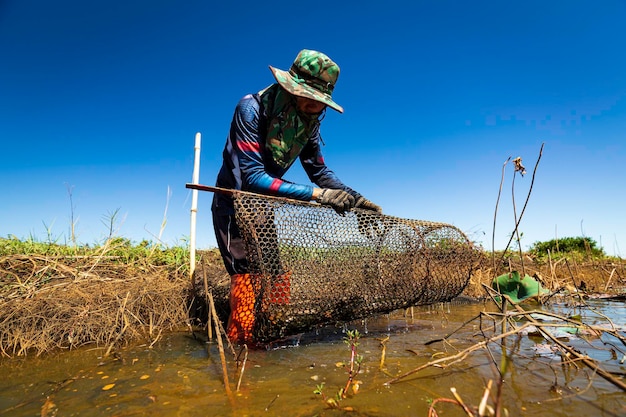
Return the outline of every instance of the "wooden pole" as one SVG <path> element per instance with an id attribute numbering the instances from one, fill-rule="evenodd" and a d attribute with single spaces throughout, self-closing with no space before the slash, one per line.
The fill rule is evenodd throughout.
<path id="1" fill-rule="evenodd" d="M 195 190 L 212 192 L 232 196 L 238 194 L 264 198 L 269 199 L 277 200 L 282 202 L 302 204 L 309 204 L 315 206 L 319 206 L 319 202 L 311 201 L 298 200 L 290 198 L 277 196 L 262 194 L 245 191 L 230 189 L 223 188 L 212 186 L 197 184 L 187 183 L 186 188 Z"/>
<path id="2" fill-rule="evenodd" d="M 192 192 L 191 215 L 190 240 L 190 276 L 192 288 L 194 284 L 193 280 L 196 263 L 195 257 L 196 251 L 196 222 L 197 210 L 198 190 L 194 189 Z M 194 165 L 192 177 L 192 184 L 199 184 L 200 153 L 201 135 L 198 131 L 195 136 L 194 157 Z"/>

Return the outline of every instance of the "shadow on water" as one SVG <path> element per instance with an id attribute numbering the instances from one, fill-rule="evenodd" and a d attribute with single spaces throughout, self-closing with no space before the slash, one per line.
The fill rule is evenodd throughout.
<path id="1" fill-rule="evenodd" d="M 451 386 L 472 410 L 479 404 L 489 380 L 496 382 L 501 349 L 497 343 L 471 353 L 460 362 L 442 368 L 430 367 L 392 384 L 387 384 L 391 379 L 439 357 L 454 354 L 485 339 L 481 334 L 489 324 L 475 320 L 466 325 L 461 325 L 490 307 L 482 304 L 440 305 L 416 308 L 346 325 L 361 332 L 357 353 L 363 356 L 361 371 L 354 379 L 359 391 L 350 389 L 346 398 L 339 401 L 340 409 L 331 409 L 315 390 L 322 385 L 326 397 L 334 397 L 347 382 L 346 364 L 350 359 L 350 347 L 345 341 L 345 327 L 328 327 L 290 340 L 277 349 L 249 351 L 240 387 L 232 355 L 227 354 L 229 377 L 234 396 L 229 400 L 223 384 L 220 358 L 216 343 L 207 343 L 184 333 L 170 334 L 152 347 L 138 346 L 119 351 L 112 358 L 102 359 L 105 349 L 88 348 L 39 358 L 4 359 L 0 366 L 4 377 L 0 382 L 0 416 L 89 416 L 93 415 L 128 416 L 152 415 L 167 416 L 426 416 L 433 400 L 440 415 L 466 415 L 459 406 L 436 400 L 443 398 L 452 399 Z M 566 364 L 545 340 L 529 334 L 512 336 L 506 341 L 512 360 L 503 385 L 501 403 L 511 416 L 626 416 L 626 405 L 623 392 L 582 365 Z M 567 333 L 559 336 L 570 345 L 589 355 L 614 374 L 624 374 L 624 346 L 615 340 Z M 594 302 L 595 309 L 609 316 L 622 334 L 626 323 L 624 303 Z M 566 315 L 580 314 L 580 309 L 556 305 L 551 310 Z M 583 311 L 584 321 L 605 320 L 598 315 Z M 454 333 L 445 341 L 424 344 L 449 334 Z M 384 365 L 380 367 L 384 349 Z"/>

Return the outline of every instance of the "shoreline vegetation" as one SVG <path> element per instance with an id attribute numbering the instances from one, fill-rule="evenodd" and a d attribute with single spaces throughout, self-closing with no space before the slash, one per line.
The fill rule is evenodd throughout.
<path id="1" fill-rule="evenodd" d="M 86 345 L 94 345 L 105 349 L 105 357 L 119 347 L 134 342 L 156 343 L 165 332 L 189 328 L 192 324 L 190 308 L 194 306 L 189 274 L 189 250 L 183 247 L 168 248 L 145 241 L 135 244 L 124 238 L 108 238 L 102 246 L 71 246 L 0 238 L 0 357 L 15 357 L 33 354 L 38 355 L 60 349 L 71 349 Z M 213 251 L 199 252 L 198 259 L 204 269 L 209 268 L 216 283 L 223 267 L 219 255 Z"/>
<path id="2" fill-rule="evenodd" d="M 207 315 L 205 279 L 213 297 L 218 316 L 223 320 L 227 317 L 229 279 L 217 249 L 197 251 L 194 278 L 190 278 L 190 256 L 188 247 L 166 247 L 146 241 L 136 244 L 124 238 L 112 237 L 99 246 L 64 245 L 0 237 L 0 356 L 4 359 L 30 355 L 38 355 L 94 344 L 104 350 L 106 356 L 127 345 L 134 343 L 154 344 L 167 332 L 204 327 Z M 559 241 L 538 242 L 525 253 L 491 253 L 481 250 L 479 263 L 462 295 L 467 298 L 484 299 L 493 279 L 498 275 L 516 270 L 533 277 L 554 295 L 561 294 L 622 296 L 626 281 L 626 260 L 606 256 L 593 240 L 586 238 L 566 238 Z"/>

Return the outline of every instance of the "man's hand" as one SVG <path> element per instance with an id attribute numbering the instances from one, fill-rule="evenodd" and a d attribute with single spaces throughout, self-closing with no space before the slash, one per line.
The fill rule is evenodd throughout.
<path id="1" fill-rule="evenodd" d="M 361 196 L 360 196 L 356 202 L 354 206 L 356 208 L 360 208 L 362 209 L 374 211 L 378 213 L 382 213 L 382 208 L 365 198 Z"/>
<path id="2" fill-rule="evenodd" d="M 353 196 L 346 192 L 342 190 L 336 189 L 323 189 L 317 200 L 320 204 L 325 205 L 330 205 L 334 210 L 340 214 L 342 214 L 355 206 L 355 200 Z"/>

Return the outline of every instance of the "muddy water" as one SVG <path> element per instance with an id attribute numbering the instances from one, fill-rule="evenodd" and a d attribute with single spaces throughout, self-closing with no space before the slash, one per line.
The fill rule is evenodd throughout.
<path id="1" fill-rule="evenodd" d="M 342 363 L 349 362 L 350 354 L 343 327 L 329 327 L 286 343 L 280 349 L 249 351 L 244 372 L 237 392 L 238 377 L 232 355 L 227 352 L 228 374 L 233 392 L 231 399 L 225 392 L 217 346 L 184 333 L 168 335 L 152 347 L 138 346 L 119 351 L 114 358 L 103 359 L 104 349 L 90 348 L 38 358 L 4 360 L 0 365 L 0 416 L 140 416 L 144 415 L 179 416 L 426 416 L 433 400 L 439 415 L 466 416 L 460 407 L 438 400 L 454 398 L 449 388 L 453 387 L 470 408 L 478 405 L 488 380 L 497 380 L 494 363 L 500 365 L 501 347 L 495 343 L 474 352 L 457 364 L 444 368 L 429 367 L 397 383 L 387 384 L 392 378 L 444 355 L 452 355 L 482 340 L 481 331 L 491 332 L 494 322 L 475 320 L 464 326 L 460 325 L 491 307 L 480 304 L 456 305 L 445 304 L 400 312 L 364 322 L 351 323 L 347 328 L 361 331 L 358 353 L 363 356 L 361 371 L 356 377 L 358 392 L 350 388 L 348 397 L 339 402 L 340 409 L 331 409 L 314 390 L 323 383 L 323 395 L 333 398 L 346 383 L 348 374 Z M 626 393 L 582 366 L 564 365 L 545 340 L 531 334 L 511 337 L 506 342 L 512 358 L 502 389 L 501 402 L 511 416 L 626 416 Z M 607 370 L 624 374 L 626 370 L 622 362 L 625 348 L 617 339 L 577 336 L 564 332 L 561 339 L 594 358 Z M 594 302 L 593 307 L 610 318 L 623 331 L 626 321 L 624 302 Z M 550 310 L 565 315 L 582 314 L 586 323 L 606 324 L 607 320 L 590 310 L 556 305 Z M 424 343 L 452 333 L 447 342 Z M 383 368 L 381 339 L 387 338 Z"/>

